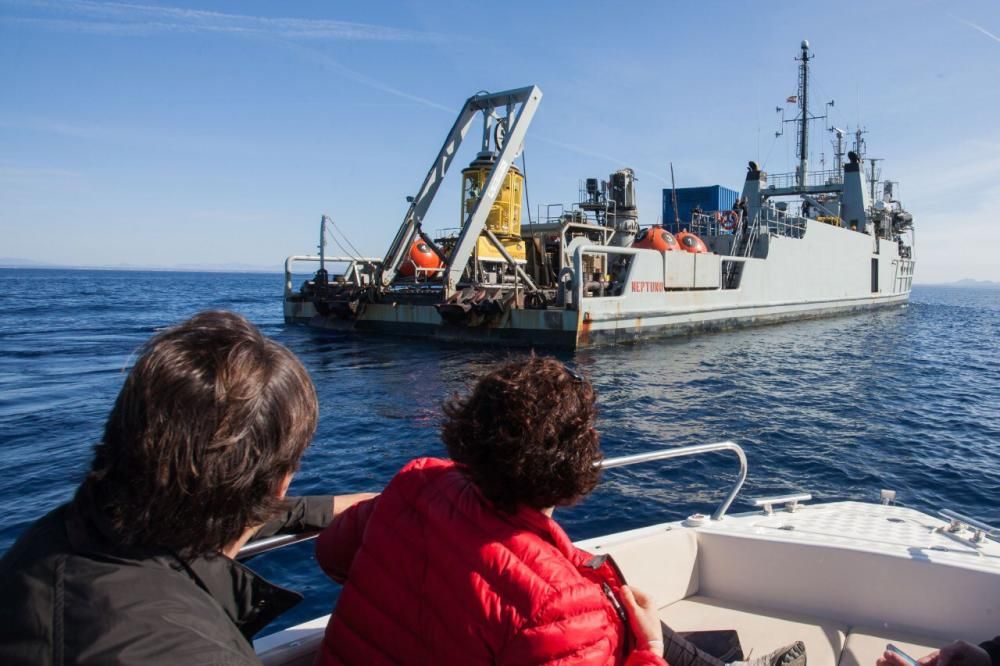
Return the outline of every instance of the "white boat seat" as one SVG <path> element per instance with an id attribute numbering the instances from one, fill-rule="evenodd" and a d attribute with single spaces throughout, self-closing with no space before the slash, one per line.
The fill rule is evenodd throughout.
<path id="1" fill-rule="evenodd" d="M 918 659 L 950 642 L 951 640 L 925 636 L 890 633 L 883 630 L 862 627 L 852 628 L 848 635 L 846 645 L 841 655 L 839 666 L 873 666 L 878 658 L 882 656 L 887 643 L 892 643 L 915 659 Z"/>
<path id="2" fill-rule="evenodd" d="M 612 544 L 604 548 L 593 548 L 595 554 L 610 553 L 623 573 L 628 583 L 652 596 L 661 607 L 697 593 L 699 588 L 698 541 L 696 533 L 689 529 L 671 529 L 627 541 Z"/>
<path id="3" fill-rule="evenodd" d="M 808 666 L 837 666 L 840 654 L 845 645 L 848 626 L 832 620 L 802 615 L 793 615 L 762 608 L 696 595 L 671 604 L 660 609 L 660 618 L 675 631 L 690 631 L 735 629 L 739 636 L 745 657 L 763 656 L 771 651 L 800 640 L 806 645 Z M 862 666 L 875 666 L 873 661 Z"/>

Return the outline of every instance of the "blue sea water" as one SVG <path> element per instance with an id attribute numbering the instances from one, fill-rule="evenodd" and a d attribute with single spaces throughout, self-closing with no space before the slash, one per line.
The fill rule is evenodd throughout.
<path id="1" fill-rule="evenodd" d="M 880 488 L 895 488 L 902 503 L 930 512 L 946 506 L 1000 526 L 1000 289 L 915 287 L 909 308 L 562 355 L 591 377 L 599 393 L 600 427 L 605 454 L 612 456 L 664 447 L 731 439 L 745 446 L 750 474 L 733 511 L 748 510 L 747 497 L 793 490 L 810 491 L 817 500 L 876 499 Z M 440 401 L 507 357 L 506 351 L 414 341 L 321 334 L 282 323 L 282 275 L 263 274 L 26 270 L 0 270 L 0 505 L 0 552 L 4 552 L 31 522 L 70 497 L 90 463 L 91 451 L 138 346 L 159 329 L 203 309 L 224 308 L 242 313 L 300 356 L 316 383 L 322 409 L 318 431 L 292 487 L 299 494 L 378 490 L 406 460 L 423 455 L 444 455 L 437 433 Z M 557 511 L 556 518 L 578 539 L 677 518 L 714 508 L 736 476 L 736 459 L 724 453 L 610 471 L 597 491 L 579 506 Z M 328 612 L 338 589 L 318 571 L 308 543 L 257 558 L 252 565 L 273 581 L 304 592 L 306 600 L 270 628 L 275 629 Z"/>

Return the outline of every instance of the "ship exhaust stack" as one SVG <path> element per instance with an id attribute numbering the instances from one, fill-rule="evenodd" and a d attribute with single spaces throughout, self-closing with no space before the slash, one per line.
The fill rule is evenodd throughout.
<path id="1" fill-rule="evenodd" d="M 849 151 L 848 156 L 848 163 L 844 165 L 843 188 L 841 211 L 842 218 L 845 226 L 862 232 L 866 231 L 867 221 L 867 212 L 870 206 L 868 191 L 865 185 L 861 159 L 854 151 Z"/>
<path id="2" fill-rule="evenodd" d="M 747 173 L 744 185 L 740 199 L 747 201 L 747 208 L 746 215 L 749 220 L 753 220 L 758 218 L 763 204 L 762 195 L 762 190 L 767 189 L 767 174 L 761 170 L 755 161 L 749 161 L 747 169 Z"/>
<path id="3" fill-rule="evenodd" d="M 609 206 L 607 216 L 607 224 L 615 233 L 611 241 L 612 245 L 622 247 L 630 247 L 639 229 L 635 189 L 636 180 L 632 169 L 626 167 L 610 175 L 608 185 L 608 192 Z M 588 194 L 590 184 L 588 181 Z"/>

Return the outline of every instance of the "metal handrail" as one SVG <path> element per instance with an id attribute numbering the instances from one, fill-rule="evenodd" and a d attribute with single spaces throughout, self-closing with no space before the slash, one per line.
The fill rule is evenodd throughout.
<path id="1" fill-rule="evenodd" d="M 243 546 L 239 551 L 236 559 L 241 560 L 250 558 L 257 555 L 289 545 L 300 542 L 312 540 L 318 537 L 320 531 L 313 531 L 294 534 L 277 535 L 260 539 L 249 543 Z"/>
<path id="2" fill-rule="evenodd" d="M 726 497 L 712 515 L 711 520 L 717 521 L 723 518 L 744 484 L 747 473 L 747 461 L 744 450 L 736 443 L 729 441 L 670 448 L 651 452 L 605 459 L 597 465 L 603 469 L 608 469 L 652 461 L 691 456 L 709 452 L 726 450 L 733 451 L 739 460 L 740 468 L 737 480 Z"/>
<path id="3" fill-rule="evenodd" d="M 744 484 L 747 474 L 747 461 L 745 453 L 739 445 L 730 441 L 676 447 L 649 452 L 609 458 L 597 462 L 594 466 L 600 469 L 610 469 L 648 462 L 697 455 L 710 452 L 729 450 L 735 453 L 740 463 L 738 478 L 726 497 L 711 516 L 711 520 L 718 521 L 723 518 Z M 249 543 L 238 552 L 237 559 L 241 560 L 295 543 L 314 539 L 319 535 L 318 531 L 298 534 L 273 536 Z"/>
<path id="4" fill-rule="evenodd" d="M 294 263 L 302 261 L 317 262 L 323 261 L 333 263 L 349 263 L 380 264 L 383 259 L 376 257 L 327 256 L 321 259 L 320 255 L 292 255 L 287 257 L 284 263 L 285 287 L 285 297 L 288 298 L 293 294 L 294 288 L 292 284 L 292 272 L 291 268 Z"/>

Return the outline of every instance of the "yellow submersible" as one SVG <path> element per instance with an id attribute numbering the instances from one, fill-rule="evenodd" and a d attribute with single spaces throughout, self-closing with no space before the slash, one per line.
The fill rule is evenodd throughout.
<path id="1" fill-rule="evenodd" d="M 512 165 L 509 169 L 486 221 L 485 227 L 494 234 L 514 260 L 520 264 L 526 261 L 525 243 L 521 237 L 521 215 L 524 178 L 521 172 Z M 495 154 L 491 152 L 479 153 L 473 162 L 462 171 L 463 182 L 462 189 L 462 218 L 466 219 L 472 211 L 481 194 L 487 178 L 494 165 Z M 481 261 L 506 262 L 504 258 L 484 232 L 477 240 L 475 255 Z"/>

